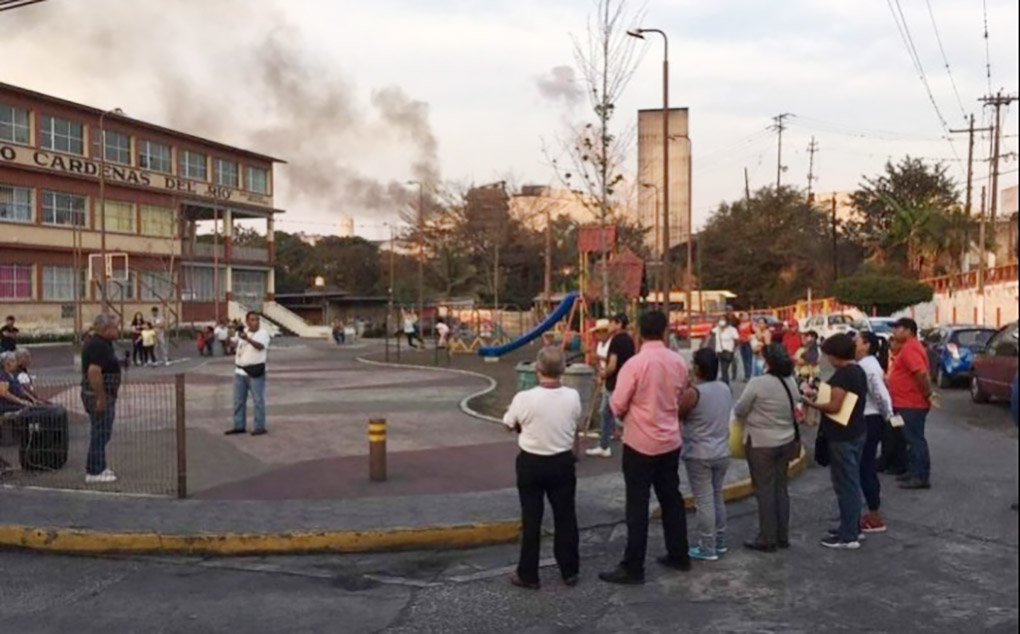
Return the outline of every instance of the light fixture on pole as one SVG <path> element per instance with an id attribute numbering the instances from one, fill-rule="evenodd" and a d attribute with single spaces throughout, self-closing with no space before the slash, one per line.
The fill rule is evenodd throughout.
<path id="1" fill-rule="evenodd" d="M 669 249 L 670 245 L 669 236 L 669 193 L 670 189 L 669 170 L 669 97 L 668 52 L 668 38 L 663 30 L 639 28 L 626 31 L 627 35 L 640 39 L 645 39 L 645 33 L 655 33 L 662 36 L 664 44 L 664 51 L 662 69 L 663 117 L 663 136 L 662 140 L 663 158 L 662 213 L 662 243 L 663 247 L 661 287 L 664 310 L 668 319 L 670 311 L 671 270 Z"/>
<path id="2" fill-rule="evenodd" d="M 107 296 L 108 284 L 106 234 L 105 185 L 106 152 L 107 148 L 105 124 L 105 118 L 110 114 L 121 116 L 125 113 L 118 107 L 103 112 L 99 118 L 99 150 L 100 166 L 98 171 L 99 183 L 100 212 L 101 254 L 101 289 L 102 309 L 105 313 L 110 307 Z"/>

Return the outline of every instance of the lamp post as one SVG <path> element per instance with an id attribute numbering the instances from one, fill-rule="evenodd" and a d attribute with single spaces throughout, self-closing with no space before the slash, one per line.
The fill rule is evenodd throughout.
<path id="1" fill-rule="evenodd" d="M 424 339 L 424 288 L 423 284 L 424 272 L 423 266 L 424 258 L 424 185 L 423 181 L 408 181 L 408 185 L 417 185 L 419 190 L 417 214 L 418 245 L 418 322 L 421 335 Z"/>
<path id="2" fill-rule="evenodd" d="M 654 224 L 654 247 L 652 251 L 653 258 L 657 257 L 661 259 L 661 245 L 659 231 L 659 219 L 660 189 L 658 185 L 653 183 L 641 183 L 641 187 L 648 189 L 654 189 L 655 193 L 655 204 L 653 212 Z"/>
<path id="3" fill-rule="evenodd" d="M 692 284 L 693 262 L 693 210 L 692 187 L 692 160 L 693 156 L 691 139 L 689 135 L 670 135 L 669 140 L 685 140 L 687 144 L 688 156 L 687 192 L 688 198 L 686 225 L 686 242 L 687 246 L 686 253 L 685 291 L 687 306 L 688 320 L 692 312 L 692 303 L 693 295 Z M 699 289 L 700 287 L 700 267 L 699 269 Z M 703 304 L 698 308 L 703 312 Z"/>
<path id="4" fill-rule="evenodd" d="M 662 213 L 662 232 L 663 256 L 661 285 L 665 312 L 668 320 L 670 309 L 671 272 L 669 250 L 669 150 L 668 146 L 669 136 L 669 86 L 668 63 L 668 38 L 664 31 L 657 29 L 646 29 L 641 28 L 627 31 L 628 36 L 644 39 L 644 33 L 656 33 L 662 36 L 664 44 L 662 88 L 663 96 L 663 164 Z"/>
<path id="5" fill-rule="evenodd" d="M 99 155 L 100 159 L 99 180 L 100 213 L 101 253 L 101 295 L 104 313 L 109 307 L 107 292 L 108 277 L 107 272 L 106 224 L 105 219 L 105 192 L 106 142 L 105 119 L 109 114 L 124 115 L 123 110 L 118 107 L 102 113 L 99 118 L 100 144 Z"/>

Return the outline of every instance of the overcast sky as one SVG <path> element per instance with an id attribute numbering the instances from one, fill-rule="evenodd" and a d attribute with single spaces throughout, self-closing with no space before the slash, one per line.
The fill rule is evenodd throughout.
<path id="1" fill-rule="evenodd" d="M 389 187 L 415 177 L 415 165 L 433 162 L 444 180 L 482 183 L 512 175 L 516 182 L 553 183 L 542 148 L 562 134 L 564 123 L 591 117 L 584 105 L 542 94 L 541 85 L 561 86 L 568 75 L 553 68 L 573 64 L 571 35 L 583 35 L 590 0 L 372 0 L 177 0 L 53 0 L 0 15 L 0 80 L 98 106 L 122 106 L 130 115 L 287 158 L 315 152 L 330 156 L 326 173 Z M 793 113 L 784 142 L 785 181 L 806 186 L 810 136 L 818 138 L 816 190 L 852 190 L 862 175 L 878 172 L 887 158 L 906 154 L 951 160 L 962 182 L 967 136 L 956 138 L 955 155 L 903 42 L 887 0 L 716 0 L 653 0 L 645 4 L 644 26 L 664 29 L 671 38 L 671 105 L 690 107 L 694 157 L 695 225 L 701 225 L 718 202 L 742 196 L 745 165 L 755 188 L 775 183 L 777 139 L 764 131 L 777 113 Z M 977 98 L 988 92 L 981 0 L 931 0 L 931 7 L 963 108 L 952 89 L 925 0 L 898 0 L 937 105 L 950 127 L 964 127 L 964 111 L 983 117 Z M 277 204 L 287 210 L 284 229 L 329 233 L 338 214 L 354 216 L 365 235 L 382 235 L 381 221 L 394 216 L 393 206 L 331 190 L 325 198 L 281 183 Z M 261 80 L 248 65 L 265 51 L 269 37 L 297 58 L 282 71 L 303 67 L 299 97 L 309 103 L 331 94 L 314 124 L 299 123 L 302 109 L 271 104 Z M 1014 0 L 987 0 L 992 88 L 1018 89 L 1018 3 Z M 636 72 L 617 109 L 620 128 L 633 126 L 637 110 L 661 105 L 661 41 L 648 40 Z M 1007 113 L 1005 149 L 1017 150 L 1016 106 Z M 398 87 L 396 114 L 375 99 L 387 87 Z M 1003 186 L 1017 183 L 1016 159 L 1003 164 Z M 175 82 L 172 94 L 182 102 L 167 106 L 167 82 Z M 229 118 L 214 115 L 233 103 Z M 980 163 L 976 174 L 985 177 L 988 164 Z M 298 159 L 283 171 L 309 164 Z M 637 168 L 632 152 L 627 172 Z M 336 110 L 336 121 L 321 115 Z"/>

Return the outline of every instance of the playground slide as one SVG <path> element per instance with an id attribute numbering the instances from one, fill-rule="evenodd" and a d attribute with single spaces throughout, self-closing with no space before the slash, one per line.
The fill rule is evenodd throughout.
<path id="1" fill-rule="evenodd" d="M 480 348 L 478 352 L 481 357 L 500 357 L 529 343 L 554 326 L 557 322 L 566 317 L 578 296 L 577 292 L 572 292 L 563 300 L 555 310 L 551 313 L 537 326 L 520 337 L 500 346 L 489 346 Z"/>

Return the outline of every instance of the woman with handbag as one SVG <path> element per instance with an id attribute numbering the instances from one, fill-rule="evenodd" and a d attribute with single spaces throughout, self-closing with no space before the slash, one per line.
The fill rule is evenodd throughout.
<path id="1" fill-rule="evenodd" d="M 749 549 L 761 552 L 775 552 L 777 548 L 789 548 L 789 519 L 788 470 L 789 462 L 800 455 L 799 410 L 795 404 L 799 397 L 799 391 L 793 376 L 793 363 L 781 344 L 773 344 L 762 349 L 766 373 L 750 380 L 734 408 L 735 417 L 744 424 L 744 448 L 758 505 L 759 525 L 758 535 L 744 544 Z"/>

